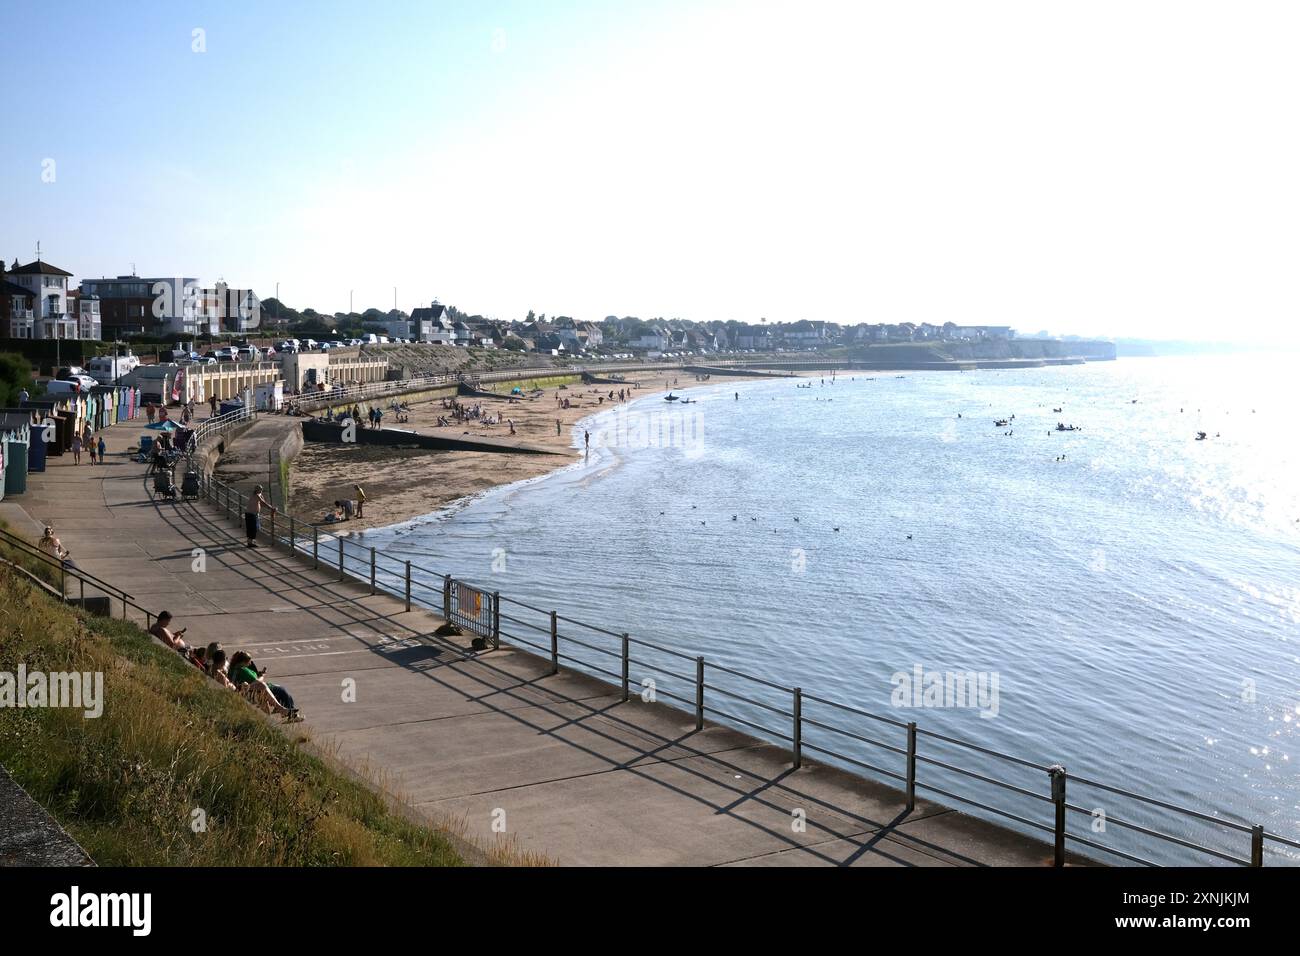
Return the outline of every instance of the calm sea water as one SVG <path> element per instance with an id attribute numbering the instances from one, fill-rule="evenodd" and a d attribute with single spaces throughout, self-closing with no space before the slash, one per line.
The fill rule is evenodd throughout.
<path id="1" fill-rule="evenodd" d="M 801 389 L 791 380 L 682 386 L 698 402 L 683 410 L 652 396 L 590 422 L 594 450 L 588 461 L 539 480 L 500 489 L 437 515 L 364 535 L 383 552 L 483 584 L 520 600 L 790 687 L 971 742 L 1230 819 L 1300 839 L 1297 729 L 1300 719 L 1300 434 L 1294 423 L 1294 369 L 1276 357 L 1144 359 L 1036 370 L 842 375 Z M 1247 836 L 1152 810 L 1112 794 L 1071 784 L 1070 802 L 1248 857 Z M 973 671 L 998 684 L 983 706 L 897 706 L 898 675 Z M 789 694 L 710 670 L 709 683 L 748 696 L 751 703 L 711 691 L 709 702 L 780 737 L 791 722 L 761 705 L 789 711 Z M 1048 824 L 1050 806 L 922 763 L 921 780 Z M 920 752 L 1046 794 L 1045 773 L 999 762 L 922 735 Z M 1070 828 L 1092 840 L 1155 860 L 1216 862 L 1138 838 L 1112 822 L 1098 832 L 1091 816 L 1074 814 Z M 633 682 L 649 673 L 662 693 L 692 698 L 693 662 L 634 647 Z M 899 755 L 808 725 L 807 742 L 885 770 L 903 771 Z M 899 728 L 806 701 L 804 716 L 900 747 Z M 575 637 L 617 651 L 617 640 L 562 624 Z M 570 646 L 584 660 L 617 672 L 616 659 Z M 547 635 L 508 621 L 503 629 L 545 644 Z M 1057 421 L 1080 425 L 1080 432 L 1055 432 Z M 546 623 L 507 604 L 505 614 Z M 845 763 L 809 749 L 809 758 Z"/>

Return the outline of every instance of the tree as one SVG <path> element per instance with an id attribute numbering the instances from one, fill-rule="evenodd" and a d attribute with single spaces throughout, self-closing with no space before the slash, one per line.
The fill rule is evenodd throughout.
<path id="1" fill-rule="evenodd" d="M 32 381 L 31 365 L 24 356 L 14 353 L 0 353 L 0 407 L 15 407 L 19 405 L 18 395 L 25 387 L 30 393 Z"/>

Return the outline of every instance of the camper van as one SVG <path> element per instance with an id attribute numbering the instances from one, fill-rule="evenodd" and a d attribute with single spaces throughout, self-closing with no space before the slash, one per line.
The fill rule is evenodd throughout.
<path id="1" fill-rule="evenodd" d="M 87 373 L 101 383 L 114 383 L 133 370 L 140 364 L 138 358 L 128 352 L 125 356 L 99 356 L 90 360 L 87 367 Z"/>

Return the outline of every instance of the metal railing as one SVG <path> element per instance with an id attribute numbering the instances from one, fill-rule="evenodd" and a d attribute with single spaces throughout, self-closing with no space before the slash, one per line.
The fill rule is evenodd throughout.
<path id="1" fill-rule="evenodd" d="M 904 789 L 906 811 L 914 811 L 920 790 L 1012 822 L 1051 841 L 1054 865 L 1065 866 L 1067 849 L 1073 847 L 1145 866 L 1162 865 L 1139 854 L 1143 849 L 1174 847 L 1235 865 L 1263 866 L 1266 849 L 1280 854 L 1300 849 L 1300 843 L 1257 826 L 1231 820 L 1066 771 L 1064 766 L 1033 761 L 834 700 L 643 639 L 589 624 L 390 556 L 347 535 L 322 533 L 322 526 L 271 507 L 260 530 L 274 548 L 281 547 L 318 567 L 336 569 L 339 581 L 350 580 L 402 600 L 408 612 L 414 604 L 432 609 L 499 647 L 501 640 L 550 660 L 552 675 L 563 665 L 613 682 L 626 702 L 634 692 L 645 701 L 663 699 L 694 714 L 696 730 L 704 729 L 706 718 L 789 748 L 793 768 L 801 767 L 806 752 L 853 771 L 864 771 Z M 1069 800 L 1078 790 L 1087 800 L 1099 795 L 1128 807 L 1124 814 L 1104 813 L 1104 825 L 1134 836 L 1133 846 L 1106 845 L 1097 834 L 1098 810 Z M 215 478 L 205 478 L 201 494 L 237 524 L 242 524 L 246 497 Z M 1214 840 L 1166 831 L 1170 818 L 1185 827 L 1213 828 Z M 1006 794 L 1012 805 L 998 806 L 981 799 L 985 790 Z M 472 622 L 466 613 L 466 599 L 474 604 Z M 1081 819 L 1087 836 L 1069 824 Z"/>
<path id="2" fill-rule="evenodd" d="M 4 529 L 0 529 L 0 543 L 25 556 L 37 559 L 50 568 L 58 571 L 59 585 L 49 585 L 57 589 L 66 603 L 77 603 L 85 610 L 92 606 L 89 602 L 97 598 L 106 599 L 107 616 L 112 618 L 115 607 L 122 606 L 122 620 L 131 620 L 130 610 L 137 611 L 143 617 L 146 630 L 152 626 L 155 616 L 151 611 L 136 602 L 131 594 L 79 568 L 67 559 L 59 559 L 26 540 Z M 69 589 L 70 580 L 76 587 L 76 594 L 71 593 Z"/>

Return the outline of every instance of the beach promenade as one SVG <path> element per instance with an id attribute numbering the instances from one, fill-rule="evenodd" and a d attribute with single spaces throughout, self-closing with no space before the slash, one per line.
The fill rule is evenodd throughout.
<path id="1" fill-rule="evenodd" d="M 465 835 L 487 846 L 498 839 L 562 865 L 840 865 L 881 866 L 1052 865 L 1051 846 L 922 799 L 909 815 L 900 792 L 821 765 L 791 769 L 789 752 L 712 723 L 697 733 L 692 715 L 661 705 L 622 701 L 615 687 L 568 670 L 551 677 L 549 662 L 512 648 L 474 653 L 465 638 L 435 638 L 441 617 L 337 578 L 337 573 L 281 551 L 245 549 L 241 527 L 203 502 L 154 500 L 143 467 L 125 454 L 141 430 L 128 423 L 103 431 L 109 451 L 105 466 L 73 465 L 70 456 L 51 459 L 46 473 L 30 475 L 27 495 L 0 504 L 0 514 L 15 532 L 34 538 L 43 523 L 52 524 L 79 567 L 128 592 L 143 606 L 172 612 L 191 644 L 220 640 L 228 650 L 244 649 L 293 693 L 307 720 L 285 731 L 307 735 L 345 764 L 374 778 L 436 822 L 459 819 Z"/>

